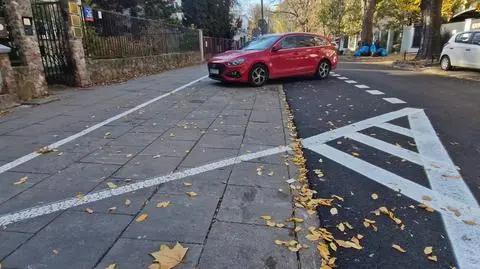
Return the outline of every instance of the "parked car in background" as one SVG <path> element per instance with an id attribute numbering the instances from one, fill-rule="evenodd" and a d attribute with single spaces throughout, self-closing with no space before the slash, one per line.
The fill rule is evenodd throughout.
<path id="1" fill-rule="evenodd" d="M 465 32 L 459 33 L 451 37 L 449 41 L 445 44 L 441 54 L 441 68 L 444 70 L 450 70 L 455 67 L 459 67 L 472 68 L 480 69 L 480 31 L 472 31 L 470 32 Z"/>
<path id="2" fill-rule="evenodd" d="M 249 83 L 254 86 L 262 86 L 269 78 L 276 78 L 309 75 L 315 75 L 322 79 L 327 78 L 331 70 L 336 68 L 338 59 L 335 46 L 333 46 L 329 38 L 317 35 L 305 33 L 289 33 L 285 34 L 276 34 L 264 35 L 259 37 L 240 50 L 226 52 L 215 56 L 208 61 L 208 65 L 209 77 L 220 81 Z"/>

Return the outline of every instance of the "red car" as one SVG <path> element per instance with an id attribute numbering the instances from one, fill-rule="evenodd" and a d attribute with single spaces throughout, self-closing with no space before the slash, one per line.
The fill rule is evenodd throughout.
<path id="1" fill-rule="evenodd" d="M 315 75 L 322 79 L 327 78 L 331 70 L 336 68 L 338 59 L 335 46 L 332 45 L 330 39 L 322 36 L 306 33 L 289 33 L 285 34 L 274 34 L 264 35 L 253 41 L 241 50 L 229 51 L 223 53 L 215 56 L 208 61 L 209 77 L 213 79 L 228 82 L 238 82 L 249 83 L 254 86 L 261 86 L 270 78 L 276 78 L 309 75 Z"/>

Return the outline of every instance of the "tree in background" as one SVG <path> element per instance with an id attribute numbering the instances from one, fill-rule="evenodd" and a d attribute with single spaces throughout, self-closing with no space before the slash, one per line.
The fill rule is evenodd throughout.
<path id="1" fill-rule="evenodd" d="M 172 18 L 172 15 L 177 11 L 173 3 L 168 1 L 162 0 L 144 0 L 142 6 L 144 10 L 144 17 L 148 19 L 158 19 L 167 21 L 171 23 L 174 23 L 178 21 L 176 18 Z"/>
<path id="2" fill-rule="evenodd" d="M 419 50 L 416 56 L 416 60 L 425 59 L 430 59 L 434 57 L 438 57 L 442 46 L 441 41 L 441 34 L 440 30 L 442 21 L 441 10 L 442 12 L 442 0 L 421 0 L 420 8 L 422 15 L 422 36 Z"/>
<path id="3" fill-rule="evenodd" d="M 387 29 L 396 30 L 401 30 L 404 26 L 421 23 L 420 0 L 383 0 L 377 4 L 377 11 L 375 16 L 375 20 L 377 24 L 381 21 Z"/>
<path id="4" fill-rule="evenodd" d="M 278 6 L 282 8 L 279 8 L 272 12 L 275 13 L 281 13 L 290 15 L 294 20 L 298 30 L 305 32 L 310 32 L 314 30 L 317 26 L 317 18 L 316 14 L 318 9 L 320 5 L 320 0 L 285 0 Z"/>
<path id="5" fill-rule="evenodd" d="M 264 5 L 264 20 L 262 23 L 261 10 L 261 4 L 257 4 L 250 7 L 248 19 L 248 35 L 252 37 L 258 36 L 262 34 L 262 26 L 264 28 L 263 33 L 268 33 L 272 32 L 271 24 L 270 23 L 272 19 L 273 14 L 269 5 L 268 4 Z"/>
<path id="6" fill-rule="evenodd" d="M 362 27 L 361 36 L 361 41 L 368 44 L 371 44 L 373 39 L 373 25 L 374 15 L 376 10 L 377 4 L 377 3 L 382 0 L 363 0 L 364 8 Z"/>
<path id="7" fill-rule="evenodd" d="M 188 26 L 194 26 L 203 30 L 205 35 L 208 36 L 228 38 L 232 38 L 235 33 L 235 19 L 232 14 L 232 8 L 237 4 L 237 0 L 184 0 L 182 4 L 184 16 L 184 24 Z"/>

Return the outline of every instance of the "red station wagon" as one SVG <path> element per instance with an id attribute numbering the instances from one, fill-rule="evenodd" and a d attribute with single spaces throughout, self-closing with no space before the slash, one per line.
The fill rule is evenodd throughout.
<path id="1" fill-rule="evenodd" d="M 261 86 L 270 78 L 277 78 L 310 75 L 315 75 L 322 79 L 327 78 L 331 70 L 336 68 L 338 59 L 335 46 L 332 45 L 329 38 L 312 34 L 304 33 L 289 33 L 285 34 L 271 34 L 261 36 L 240 50 L 228 51 L 213 57 L 208 62 L 209 78 L 227 82 L 238 82 L 249 83 L 254 86 Z"/>

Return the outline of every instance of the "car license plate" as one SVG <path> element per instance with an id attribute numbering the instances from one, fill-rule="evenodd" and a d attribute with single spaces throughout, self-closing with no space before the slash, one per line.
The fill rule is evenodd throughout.
<path id="1" fill-rule="evenodd" d="M 209 73 L 214 75 L 218 75 L 219 73 L 219 69 L 209 69 Z"/>

